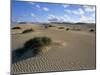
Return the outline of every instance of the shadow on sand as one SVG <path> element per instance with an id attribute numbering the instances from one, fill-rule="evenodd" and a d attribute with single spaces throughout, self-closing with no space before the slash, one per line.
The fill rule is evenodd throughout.
<path id="1" fill-rule="evenodd" d="M 31 57 L 33 57 L 37 55 L 39 54 L 35 52 L 34 51 L 36 50 L 22 48 L 18 48 L 18 49 L 12 51 L 12 64 L 16 63 L 23 60 L 27 59 Z"/>

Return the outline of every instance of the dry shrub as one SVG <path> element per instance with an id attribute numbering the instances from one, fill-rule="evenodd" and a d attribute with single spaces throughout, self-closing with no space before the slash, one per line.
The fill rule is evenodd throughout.
<path id="1" fill-rule="evenodd" d="M 26 33 L 33 32 L 35 30 L 31 29 L 27 29 L 22 32 L 23 34 Z"/>

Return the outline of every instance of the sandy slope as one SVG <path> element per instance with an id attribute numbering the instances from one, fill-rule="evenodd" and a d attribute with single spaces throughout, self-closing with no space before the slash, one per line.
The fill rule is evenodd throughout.
<path id="1" fill-rule="evenodd" d="M 52 39 L 57 41 L 61 41 L 67 44 L 64 46 L 58 46 L 60 47 L 53 46 L 48 52 L 42 53 L 39 55 L 35 57 L 33 57 L 20 61 L 16 63 L 12 64 L 11 71 L 13 73 L 23 73 L 40 72 L 55 71 L 72 70 L 89 69 L 95 69 L 95 59 L 96 61 L 95 56 L 95 33 L 88 32 L 84 31 L 67 31 L 63 30 L 49 29 L 38 29 L 34 32 L 25 34 L 13 34 L 12 37 L 12 50 L 16 49 L 17 48 L 22 47 L 25 42 L 26 41 L 31 38 L 37 36 L 48 36 L 52 38 Z"/>

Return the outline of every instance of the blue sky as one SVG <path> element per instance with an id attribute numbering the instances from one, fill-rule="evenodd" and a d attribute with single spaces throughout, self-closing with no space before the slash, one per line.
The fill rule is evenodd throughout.
<path id="1" fill-rule="evenodd" d="M 64 4 L 58 3 L 60 4 L 55 3 L 51 3 L 35 2 L 19 1 L 12 1 L 12 21 L 17 22 L 24 22 L 22 21 L 29 22 L 74 22 L 74 23 L 78 22 L 91 23 L 95 23 L 95 6 L 82 5 L 78 5 Z"/>

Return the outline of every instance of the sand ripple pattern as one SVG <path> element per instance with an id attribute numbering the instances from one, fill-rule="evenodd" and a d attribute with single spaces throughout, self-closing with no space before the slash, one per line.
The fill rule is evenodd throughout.
<path id="1" fill-rule="evenodd" d="M 11 72 L 14 74 L 19 73 L 30 73 L 34 72 L 32 73 L 37 72 L 41 72 L 56 71 L 61 71 L 70 70 L 74 70 L 87 69 L 91 67 L 92 70 L 94 67 L 88 65 L 88 66 L 81 62 L 75 57 L 70 56 L 68 57 L 66 56 L 66 52 L 63 50 L 59 48 L 58 50 L 55 49 L 54 51 L 50 50 L 48 52 L 38 55 L 39 56 L 29 58 L 25 60 L 20 61 L 16 63 L 12 64 Z M 77 60 L 72 60 L 75 59 Z"/>

